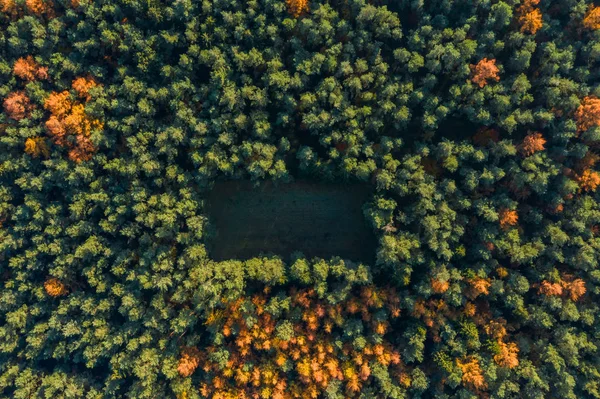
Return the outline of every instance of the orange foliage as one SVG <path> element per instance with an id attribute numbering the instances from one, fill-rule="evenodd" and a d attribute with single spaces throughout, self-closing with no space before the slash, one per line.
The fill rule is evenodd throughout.
<path id="1" fill-rule="evenodd" d="M 489 287 L 491 286 L 491 282 L 487 279 L 477 277 L 472 279 L 467 280 L 469 286 L 465 294 L 471 299 L 473 299 L 480 295 L 485 295 L 489 294 Z"/>
<path id="2" fill-rule="evenodd" d="M 76 162 L 89 161 L 96 149 L 91 141 L 88 137 L 82 135 L 76 136 L 76 142 L 75 146 L 70 149 L 68 155 L 69 159 Z"/>
<path id="3" fill-rule="evenodd" d="M 485 380 L 480 366 L 478 360 L 474 358 L 471 358 L 464 361 L 457 359 L 457 366 L 461 369 L 462 373 L 462 381 L 465 386 L 469 387 L 478 391 L 483 390 L 487 388 L 487 384 Z"/>
<path id="4" fill-rule="evenodd" d="M 545 280 L 540 283 L 539 289 L 539 293 L 548 296 L 559 296 L 568 295 L 571 300 L 576 301 L 586 293 L 585 281 L 581 279 L 574 279 L 570 276 L 564 275 L 559 282 L 553 283 Z"/>
<path id="5" fill-rule="evenodd" d="M 517 224 L 518 222 L 518 214 L 516 210 L 510 210 L 506 208 L 504 208 L 500 210 L 499 215 L 499 222 L 502 229 L 506 229 Z"/>
<path id="6" fill-rule="evenodd" d="M 13 15 L 16 14 L 17 8 L 17 6 L 14 0 L 0 0 L 0 12 Z"/>
<path id="7" fill-rule="evenodd" d="M 586 15 L 583 21 L 583 26 L 587 29 L 593 30 L 597 30 L 600 29 L 600 7 L 597 7 L 591 6 Z"/>
<path id="8" fill-rule="evenodd" d="M 548 281 L 544 281 L 540 284 L 539 291 L 542 295 L 543 294 L 547 296 L 561 296 L 563 293 L 563 288 L 561 284 L 559 283 L 552 283 Z"/>
<path id="9" fill-rule="evenodd" d="M 519 363 L 518 356 L 519 349 L 515 342 L 506 343 L 500 341 L 498 343 L 500 347 L 500 352 L 494 356 L 494 360 L 499 366 L 509 368 L 513 368 L 517 367 Z"/>
<path id="10" fill-rule="evenodd" d="M 93 79 L 89 78 L 80 77 L 72 81 L 72 87 L 77 93 L 80 97 L 84 97 L 88 101 L 90 98 L 89 93 L 89 89 L 97 86 L 97 83 Z"/>
<path id="11" fill-rule="evenodd" d="M 577 125 L 579 131 L 584 131 L 589 129 L 593 127 L 600 126 L 600 99 L 593 96 L 586 96 L 582 101 L 575 114 Z"/>
<path id="12" fill-rule="evenodd" d="M 44 103 L 44 108 L 51 112 L 50 118 L 46 121 L 46 129 L 56 144 L 69 148 L 69 159 L 78 162 L 90 160 L 96 149 L 89 138 L 91 131 L 95 129 L 102 130 L 103 124 L 98 120 L 90 118 L 85 112 L 85 105 L 77 101 L 72 101 L 69 91 L 65 91 L 58 93 L 51 93 Z M 98 85 L 92 79 L 78 78 L 73 81 L 72 86 L 79 96 L 84 97 L 87 102 L 90 98 L 88 90 Z M 76 139 L 74 143 L 66 138 L 70 135 L 74 135 Z"/>
<path id="13" fill-rule="evenodd" d="M 431 279 L 431 284 L 432 290 L 436 293 L 442 293 L 446 292 L 449 288 L 449 283 L 446 281 L 442 281 L 435 279 Z"/>
<path id="14" fill-rule="evenodd" d="M 50 278 L 44 282 L 44 287 L 48 295 L 55 297 L 62 296 L 67 294 L 67 289 L 64 283 L 62 283 L 59 279 L 55 278 Z"/>
<path id="15" fill-rule="evenodd" d="M 40 156 L 47 157 L 49 156 L 49 150 L 46 143 L 45 139 L 42 137 L 35 137 L 33 138 L 28 138 L 25 142 L 25 152 L 32 157 L 36 158 Z"/>
<path id="16" fill-rule="evenodd" d="M 467 302 L 464 307 L 463 313 L 467 316 L 469 317 L 473 317 L 476 313 L 477 308 L 476 307 L 473 303 L 469 302 Z"/>
<path id="17" fill-rule="evenodd" d="M 590 170 L 585 170 L 581 175 L 576 178 L 579 183 L 580 189 L 584 191 L 595 191 L 600 184 L 600 175 L 598 172 Z"/>
<path id="18" fill-rule="evenodd" d="M 72 106 L 70 99 L 70 95 L 68 91 L 64 91 L 60 93 L 54 92 L 49 95 L 44 104 L 44 108 L 50 111 L 54 116 L 59 117 L 64 117 L 70 110 Z"/>
<path id="19" fill-rule="evenodd" d="M 547 142 L 539 132 L 535 132 L 527 135 L 523 140 L 523 141 L 519 147 L 521 153 L 526 156 L 530 156 L 536 152 L 541 151 L 545 149 L 544 144 Z"/>
<path id="20" fill-rule="evenodd" d="M 519 14 L 518 21 L 521 27 L 520 30 L 524 33 L 536 34 L 539 29 L 543 26 L 542 17 L 541 11 L 537 8 L 524 8 L 522 5 L 519 9 Z"/>
<path id="21" fill-rule="evenodd" d="M 489 60 L 486 58 L 484 58 L 478 62 L 477 65 L 470 65 L 473 73 L 472 81 L 477 84 L 482 88 L 488 84 L 488 80 L 492 80 L 499 81 L 500 79 L 498 74 L 499 70 L 496 64 L 496 59 Z"/>
<path id="22" fill-rule="evenodd" d="M 25 0 L 25 4 L 27 11 L 37 16 L 45 15 L 49 17 L 54 17 L 54 11 L 53 9 L 54 5 L 52 1 L 48 0 Z"/>
<path id="23" fill-rule="evenodd" d="M 20 120 L 26 117 L 31 107 L 29 98 L 22 92 L 13 92 L 8 95 L 3 104 L 4 110 L 9 118 L 16 120 Z"/>
<path id="24" fill-rule="evenodd" d="M 182 351 L 179 361 L 177 370 L 181 376 L 186 377 L 192 375 L 199 365 L 201 360 L 201 356 L 200 352 L 197 348 L 193 347 L 185 347 Z"/>
<path id="25" fill-rule="evenodd" d="M 35 80 L 36 77 L 43 80 L 48 78 L 47 72 L 48 68 L 39 66 L 31 55 L 30 55 L 25 58 L 21 57 L 15 63 L 13 67 L 13 73 L 18 77 L 24 80 L 31 81 Z"/>
<path id="26" fill-rule="evenodd" d="M 286 3 L 288 8 L 288 12 L 293 16 L 297 18 L 298 17 L 304 13 L 308 11 L 309 7 L 308 2 L 308 0 L 286 0 Z"/>
<path id="27" fill-rule="evenodd" d="M 566 287 L 569 292 L 569 297 L 570 295 L 571 300 L 576 301 L 586 293 L 586 289 L 584 280 L 580 279 L 576 279 L 566 284 Z"/>
<path id="28" fill-rule="evenodd" d="M 209 356 L 193 358 L 199 360 L 196 366 L 202 368 L 205 381 L 200 390 L 203 397 L 224 398 L 247 398 L 258 397 L 288 399 L 295 398 L 314 398 L 322 396 L 332 381 L 339 381 L 345 389 L 346 397 L 356 397 L 371 378 L 371 368 L 374 363 L 391 368 L 394 375 L 401 375 L 403 368 L 400 355 L 385 339 L 366 342 L 360 350 L 349 341 L 340 346 L 335 344 L 347 317 L 355 317 L 369 333 L 384 335 L 388 328 L 387 322 L 371 320 L 373 313 L 384 310 L 390 313 L 400 302 L 393 290 L 384 290 L 366 286 L 360 293 L 360 299 L 353 297 L 335 305 L 320 299 L 313 289 L 291 290 L 291 309 L 284 311 L 284 316 L 271 314 L 266 306 L 267 298 L 264 294 L 223 303 L 225 308 L 209 315 L 205 324 L 210 328 L 220 332 L 227 331 L 222 346 L 205 348 L 208 355 L 222 348 L 230 353 L 225 368 Z M 279 332 L 282 316 L 287 324 L 286 333 Z M 300 313 L 300 319 L 286 318 L 286 314 Z M 295 377 L 290 379 L 288 374 L 291 370 L 295 370 Z M 353 309 L 356 302 L 361 306 L 357 309 Z"/>

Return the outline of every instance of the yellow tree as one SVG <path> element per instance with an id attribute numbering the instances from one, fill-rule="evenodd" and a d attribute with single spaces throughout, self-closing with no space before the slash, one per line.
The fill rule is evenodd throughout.
<path id="1" fill-rule="evenodd" d="M 25 152 L 29 155 L 35 158 L 42 156 L 47 158 L 49 155 L 49 150 L 46 143 L 45 139 L 42 137 L 35 137 L 33 138 L 28 138 L 25 142 Z"/>
<path id="2" fill-rule="evenodd" d="M 583 25 L 586 29 L 595 30 L 600 29 L 600 7 L 591 6 L 583 20 Z"/>
<path id="3" fill-rule="evenodd" d="M 288 8 L 288 12 L 293 16 L 297 18 L 298 17 L 304 13 L 308 11 L 309 7 L 308 2 L 308 0 L 286 0 L 286 3 Z"/>

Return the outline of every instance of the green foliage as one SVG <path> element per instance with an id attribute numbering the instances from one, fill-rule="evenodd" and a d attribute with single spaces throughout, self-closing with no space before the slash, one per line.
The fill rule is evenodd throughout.
<path id="1" fill-rule="evenodd" d="M 182 347 L 202 345 L 207 336 L 226 340 L 204 322 L 225 303 L 265 289 L 311 287 L 319 298 L 334 306 L 365 285 L 393 285 L 401 299 L 389 334 L 408 372 L 398 377 L 379 364 L 371 367 L 373 386 L 361 386 L 362 397 L 600 398 L 599 328 L 600 278 L 600 178 L 597 164 L 600 118 L 591 100 L 600 95 L 600 35 L 582 24 L 593 3 L 589 0 L 561 0 L 544 2 L 435 0 L 431 1 L 311 1 L 298 18 L 290 14 L 285 0 L 20 1 L 0 0 L 0 295 L 0 397 L 114 398 L 201 397 L 198 373 L 184 378 L 176 369 Z M 331 259 L 281 258 L 271 255 L 243 260 L 213 261 L 205 245 L 215 231 L 205 201 L 216 180 L 286 181 L 298 178 L 368 184 L 375 192 L 363 208 L 366 221 L 379 236 L 374 265 L 357 264 L 340 256 Z M 47 123 L 53 113 L 44 106 L 51 94 L 65 91 L 84 117 L 104 124 L 84 135 L 90 159 L 76 155 L 78 135 L 57 138 L 59 131 Z M 524 3 L 542 14 L 542 26 L 535 35 L 521 28 Z M 14 71 L 15 63 L 30 56 L 46 71 L 29 80 Z M 33 156 L 25 151 L 27 139 L 41 138 L 47 141 L 48 156 Z M 285 314 L 290 306 L 287 298 L 274 293 L 266 305 L 274 315 Z M 347 323 L 353 346 L 362 347 L 377 335 L 364 336 L 357 323 Z M 77 100 L 73 80 L 90 77 L 99 84 Z M 523 139 L 537 131 L 545 141 L 533 151 L 523 151 Z M 347 397 L 341 380 L 326 387 L 327 398 Z M 283 339 L 295 332 L 284 322 L 275 327 Z M 227 352 L 212 352 L 215 363 L 227 364 Z M 477 71 L 482 59 L 495 60 L 494 68 Z M 58 282 L 66 289 L 53 291 L 47 281 Z M 372 320 L 388 320 L 387 315 L 373 313 Z"/>

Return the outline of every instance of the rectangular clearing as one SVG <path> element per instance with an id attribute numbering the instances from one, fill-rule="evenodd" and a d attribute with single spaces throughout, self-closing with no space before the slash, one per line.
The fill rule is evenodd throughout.
<path id="1" fill-rule="evenodd" d="M 286 258 L 295 251 L 302 251 L 308 258 L 319 257 L 327 259 L 337 256 L 354 261 L 372 263 L 375 257 L 376 241 L 371 229 L 367 224 L 361 208 L 370 197 L 371 189 L 368 185 L 358 184 L 330 184 L 301 181 L 285 184 L 276 184 L 270 181 L 262 182 L 257 188 L 250 181 L 229 181 L 216 183 L 208 198 L 208 214 L 212 224 L 216 226 L 216 234 L 208 244 L 209 254 L 213 260 L 248 259 L 263 254 L 272 253 Z"/>

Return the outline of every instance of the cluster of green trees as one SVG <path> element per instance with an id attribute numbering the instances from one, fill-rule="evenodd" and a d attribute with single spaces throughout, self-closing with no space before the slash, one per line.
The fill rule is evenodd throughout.
<path id="1" fill-rule="evenodd" d="M 399 315 L 367 313 L 388 323 L 384 331 L 352 319 L 332 329 L 341 342 L 385 343 L 400 355 L 397 374 L 373 359 L 358 386 L 342 373 L 330 386 L 296 391 L 315 397 L 464 398 L 600 398 L 600 172 L 600 8 L 588 0 L 409 0 L 146 0 L 0 0 L 0 375 L 0 397 L 113 398 L 227 398 L 230 393 L 202 387 L 214 373 L 225 386 L 245 386 L 220 370 L 231 355 L 231 343 L 212 328 L 210 315 L 262 290 L 271 315 L 282 325 L 297 316 L 288 302 L 294 290 L 310 290 L 329 307 L 360 296 L 362 286 L 395 288 Z M 286 262 L 274 255 L 243 261 L 213 262 L 204 247 L 211 222 L 205 211 L 206 195 L 215 181 L 228 179 L 287 180 L 299 177 L 330 181 L 362 181 L 377 189 L 363 211 L 379 238 L 375 265 L 358 265 L 348 260 L 295 258 Z M 306 370 L 287 365 L 288 386 Z M 251 305 L 242 312 L 246 325 L 255 323 Z M 251 358 L 239 373 L 252 373 L 253 363 L 271 361 Z M 249 378 L 247 396 L 259 393 Z"/>

